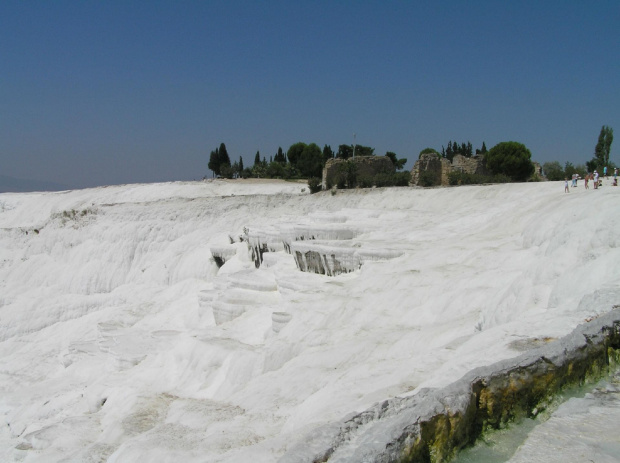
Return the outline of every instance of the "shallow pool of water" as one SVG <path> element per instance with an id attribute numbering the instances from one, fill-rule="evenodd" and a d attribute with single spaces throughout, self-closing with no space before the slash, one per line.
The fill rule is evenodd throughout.
<path id="1" fill-rule="evenodd" d="M 525 419 L 518 423 L 513 423 L 504 429 L 489 432 L 472 447 L 460 452 L 451 463 L 503 463 L 560 462 L 565 463 L 588 462 L 603 463 L 620 462 L 620 369 L 616 368 L 612 373 L 597 382 L 568 390 L 556 398 L 552 405 L 535 419 Z"/>

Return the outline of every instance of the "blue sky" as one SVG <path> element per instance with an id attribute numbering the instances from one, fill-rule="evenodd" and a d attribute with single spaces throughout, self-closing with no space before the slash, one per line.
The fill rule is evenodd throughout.
<path id="1" fill-rule="evenodd" d="M 267 158 L 299 141 L 333 146 L 356 143 L 373 147 L 378 155 L 390 150 L 407 159 L 410 169 L 422 148 L 440 149 L 450 140 L 471 141 L 475 148 L 512 140 L 526 144 L 535 160 L 583 163 L 591 158 L 602 124 L 615 128 L 618 140 L 612 145 L 611 159 L 620 164 L 620 1 L 453 1 L 431 2 L 379 1 L 252 1 L 99 1 L 7 1 L 0 2 L 0 175 L 57 182 L 76 187 L 126 183 L 200 179 L 207 174 L 208 153 L 224 142 L 232 159 L 251 165 L 257 150 Z"/>

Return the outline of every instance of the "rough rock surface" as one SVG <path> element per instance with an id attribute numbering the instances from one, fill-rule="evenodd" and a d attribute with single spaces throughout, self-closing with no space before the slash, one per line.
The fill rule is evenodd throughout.
<path id="1" fill-rule="evenodd" d="M 415 164 L 411 172 L 411 183 L 414 185 L 420 185 L 420 173 L 424 171 L 434 173 L 435 177 L 435 185 L 448 185 L 448 175 L 451 170 L 451 165 L 448 160 L 435 153 L 423 153 Z"/>
<path id="2" fill-rule="evenodd" d="M 345 160 L 343 159 L 328 159 L 323 170 L 322 183 L 323 189 L 327 189 L 327 185 L 337 185 L 342 167 L 347 162 L 353 162 L 356 166 L 358 178 L 363 176 L 372 177 L 379 173 L 395 173 L 395 168 L 391 160 L 385 156 L 357 156 L 357 157 Z"/>

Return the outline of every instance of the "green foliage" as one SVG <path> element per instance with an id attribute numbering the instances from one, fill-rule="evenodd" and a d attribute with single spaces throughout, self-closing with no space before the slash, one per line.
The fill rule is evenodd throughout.
<path id="1" fill-rule="evenodd" d="M 225 177 L 230 174 L 229 170 L 226 170 L 226 176 L 222 172 L 222 168 L 227 165 L 232 171 L 231 162 L 224 143 L 221 143 L 219 148 L 217 148 L 213 151 L 211 151 L 209 160 L 208 164 L 208 168 L 212 171 L 214 175 L 221 175 Z"/>
<path id="2" fill-rule="evenodd" d="M 460 146 L 457 142 L 452 142 L 451 139 L 448 143 L 448 147 L 444 149 L 442 145 L 442 156 L 446 158 L 452 162 L 454 156 L 459 154 L 467 157 L 471 157 L 473 152 L 473 147 L 470 141 L 466 142 L 468 143 L 463 142 Z"/>
<path id="3" fill-rule="evenodd" d="M 322 190 L 322 183 L 320 178 L 316 177 L 311 177 L 308 181 L 308 185 L 311 193 L 313 194 L 318 192 Z"/>
<path id="4" fill-rule="evenodd" d="M 214 176 L 219 174 L 219 149 L 215 148 L 217 149 L 210 152 L 210 156 L 208 164 L 208 168 L 212 171 Z"/>
<path id="5" fill-rule="evenodd" d="M 355 148 L 354 153 L 355 151 L 355 156 L 373 156 L 374 154 L 374 148 L 369 147 L 361 145 L 356 145 Z"/>
<path id="6" fill-rule="evenodd" d="M 437 173 L 433 171 L 428 170 L 420 171 L 418 183 L 420 186 L 427 187 L 435 186 L 440 184 L 440 180 Z"/>
<path id="7" fill-rule="evenodd" d="M 338 188 L 342 189 L 347 187 L 350 188 L 354 188 L 357 184 L 357 165 L 352 161 L 347 161 L 337 166 L 337 184 Z"/>
<path id="8" fill-rule="evenodd" d="M 432 153 L 440 155 L 439 154 L 435 149 L 428 147 L 424 149 L 419 153 L 419 158 L 424 154 L 432 154 Z"/>
<path id="9" fill-rule="evenodd" d="M 279 147 L 277 152 L 273 160 L 281 164 L 286 164 L 287 161 L 286 156 L 283 151 L 281 147 Z"/>
<path id="10" fill-rule="evenodd" d="M 613 128 L 606 126 L 602 126 L 599 136 L 598 141 L 595 147 L 594 157 L 591 161 L 596 161 L 596 168 L 601 169 L 606 166 L 610 167 L 609 166 L 609 162 L 610 148 L 613 141 Z"/>
<path id="11" fill-rule="evenodd" d="M 370 176 L 366 174 L 358 176 L 357 182 L 359 187 L 364 188 L 370 188 L 374 185 L 373 177 Z"/>
<path id="12" fill-rule="evenodd" d="M 582 179 L 587 174 L 586 166 L 581 164 L 575 166 L 570 162 L 566 162 L 563 168 L 558 161 L 553 161 L 542 164 L 543 172 L 546 178 L 551 181 L 556 181 L 563 180 L 566 178 L 571 179 L 574 174 L 578 174 Z M 596 168 L 596 162 L 592 169 L 592 171 Z"/>
<path id="13" fill-rule="evenodd" d="M 307 146 L 304 142 L 299 142 L 290 146 L 287 152 L 287 156 L 290 163 L 294 166 L 296 166 L 300 158 L 302 153 Z"/>
<path id="14" fill-rule="evenodd" d="M 305 146 L 301 153 L 299 155 L 296 166 L 303 177 L 320 177 L 322 174 L 322 169 L 323 165 L 322 160 L 322 152 L 318 145 L 312 143 Z"/>
<path id="15" fill-rule="evenodd" d="M 408 186 L 410 182 L 411 178 L 411 173 L 407 171 L 403 172 L 397 172 L 393 174 L 395 179 L 395 186 Z"/>
<path id="16" fill-rule="evenodd" d="M 516 181 L 526 181 L 534 172 L 535 168 L 531 161 L 531 152 L 521 143 L 509 141 L 510 142 L 502 142 L 496 145 L 487 152 L 484 157 L 487 168 L 494 174 L 502 174 L 507 176 Z"/>
<path id="17" fill-rule="evenodd" d="M 457 171 L 453 171 L 448 174 L 449 185 L 469 185 L 476 184 L 499 183 L 508 183 L 512 181 L 508 176 L 501 174 L 490 176 L 478 174 L 473 174 Z"/>
<path id="18" fill-rule="evenodd" d="M 324 167 L 327 161 L 328 160 L 334 158 L 334 154 L 330 146 L 325 144 L 322 153 L 322 166 Z"/>
<path id="19" fill-rule="evenodd" d="M 234 173 L 233 169 L 230 164 L 224 164 L 220 166 L 220 175 L 225 178 L 230 179 L 234 178 Z"/>
<path id="20" fill-rule="evenodd" d="M 565 177 L 566 177 L 570 179 L 574 173 L 578 174 L 581 178 L 584 178 L 587 172 L 585 166 L 586 165 L 579 165 L 573 166 L 573 164 L 569 162 L 566 162 L 564 172 L 565 170 Z"/>
<path id="21" fill-rule="evenodd" d="M 351 145 L 347 145 L 341 144 L 343 145 L 339 145 L 338 151 L 336 157 L 342 159 L 348 159 L 352 157 L 353 153 L 353 146 Z"/>
<path id="22" fill-rule="evenodd" d="M 586 167 L 588 172 L 593 172 L 598 169 L 598 160 L 595 158 L 594 158 L 589 161 L 586 162 Z"/>
<path id="23" fill-rule="evenodd" d="M 282 179 L 286 178 L 285 175 L 285 169 L 283 165 L 279 162 L 273 161 L 267 165 L 265 172 L 265 176 L 269 178 L 277 178 Z"/>
<path id="24" fill-rule="evenodd" d="M 476 149 L 475 154 L 476 152 L 476 155 L 484 154 L 488 151 L 486 147 L 484 140 L 481 149 Z"/>
<path id="25" fill-rule="evenodd" d="M 385 156 L 389 158 L 392 162 L 397 170 L 401 170 L 404 166 L 407 161 L 407 159 L 406 158 L 398 159 L 397 158 L 396 154 L 392 152 L 386 152 Z"/>
<path id="26" fill-rule="evenodd" d="M 254 160 L 254 166 L 259 166 L 257 165 L 261 164 L 260 155 L 259 151 L 257 151 Z"/>
<path id="27" fill-rule="evenodd" d="M 221 143 L 219 149 L 219 162 L 220 166 L 226 165 L 231 166 L 231 161 L 229 155 L 228 155 L 226 147 L 224 143 Z"/>
<path id="28" fill-rule="evenodd" d="M 354 156 L 374 156 L 374 148 L 369 147 L 361 145 L 347 145 L 341 144 L 335 157 L 342 159 L 348 159 Z"/>
<path id="29" fill-rule="evenodd" d="M 377 187 L 385 187 L 394 186 L 395 182 L 394 175 L 387 173 L 377 173 L 374 178 L 374 182 Z"/>
<path id="30" fill-rule="evenodd" d="M 542 165 L 543 172 L 548 180 L 553 181 L 564 180 L 565 176 L 564 170 L 560 164 L 560 163 L 556 161 L 547 162 Z"/>

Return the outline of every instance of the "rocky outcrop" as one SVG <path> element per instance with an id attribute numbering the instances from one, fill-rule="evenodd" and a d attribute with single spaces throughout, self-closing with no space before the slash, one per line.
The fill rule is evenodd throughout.
<path id="1" fill-rule="evenodd" d="M 347 183 L 346 178 L 346 172 L 348 167 L 347 162 L 354 166 L 357 178 L 364 177 L 372 178 L 379 173 L 395 173 L 395 167 L 389 157 L 383 156 L 356 156 L 358 157 L 347 159 L 342 159 L 336 158 L 327 160 L 326 164 L 323 170 L 322 181 L 322 185 L 323 189 L 328 189 L 340 182 Z"/>

